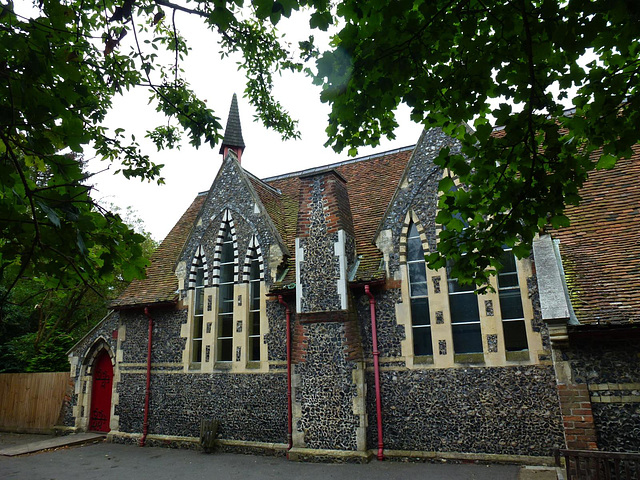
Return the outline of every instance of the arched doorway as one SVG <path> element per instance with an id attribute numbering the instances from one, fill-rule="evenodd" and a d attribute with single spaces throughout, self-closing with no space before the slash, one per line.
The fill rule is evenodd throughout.
<path id="1" fill-rule="evenodd" d="M 110 421 L 111 401 L 113 378 L 113 369 L 110 356 L 107 351 L 103 349 L 98 355 L 94 362 L 92 378 L 91 403 L 89 426 L 89 430 L 93 431 L 106 432 L 110 432 Z"/>

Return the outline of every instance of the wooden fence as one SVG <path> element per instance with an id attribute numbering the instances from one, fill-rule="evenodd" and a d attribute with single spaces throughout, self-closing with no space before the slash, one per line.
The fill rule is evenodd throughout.
<path id="1" fill-rule="evenodd" d="M 51 432 L 58 420 L 65 395 L 70 384 L 70 375 L 67 371 L 57 373 L 26 373 L 0 374 L 0 431 L 34 433 L 44 433 Z"/>

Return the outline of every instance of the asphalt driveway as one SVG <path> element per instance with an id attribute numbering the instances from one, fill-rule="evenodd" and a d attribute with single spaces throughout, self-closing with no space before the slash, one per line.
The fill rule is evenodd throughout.
<path id="1" fill-rule="evenodd" d="M 548 479 L 551 472 L 526 469 L 512 465 L 479 465 L 475 464 L 375 462 L 363 465 L 321 464 L 291 462 L 281 458 L 219 453 L 209 455 L 195 451 L 103 443 L 66 448 L 14 457 L 0 457 L 0 479 L 49 480 L 119 480 L 128 479 L 145 480 L 180 479 L 197 480 L 201 479 L 276 480 L 314 480 L 318 479 L 345 480 L 364 479 L 371 480 L 404 479 L 408 480 L 417 479 L 493 480 L 498 479 Z"/>

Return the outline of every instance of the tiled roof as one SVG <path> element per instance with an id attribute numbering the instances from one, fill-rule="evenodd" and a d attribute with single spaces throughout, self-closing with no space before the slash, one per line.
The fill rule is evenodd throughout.
<path id="1" fill-rule="evenodd" d="M 626 159 L 621 159 L 613 169 L 593 171 L 581 191 L 582 200 L 580 206 L 568 208 L 567 213 L 572 226 L 551 232 L 553 237 L 560 240 L 560 249 L 572 303 L 578 319 L 582 324 L 640 322 L 640 146 L 636 146 L 633 157 Z"/>
<path id="2" fill-rule="evenodd" d="M 139 305 L 149 305 L 157 303 L 174 302 L 177 298 L 178 283 L 174 271 L 176 262 L 180 253 L 206 198 L 206 194 L 199 194 L 185 212 L 154 253 L 151 259 L 151 263 L 147 270 L 147 278 L 133 281 L 118 298 L 111 303 L 112 308 L 121 308 Z"/>
<path id="3" fill-rule="evenodd" d="M 357 254 L 363 256 L 358 269 L 356 280 L 369 280 L 379 278 L 382 273 L 380 269 L 382 254 L 373 243 L 375 231 L 399 183 L 400 179 L 413 151 L 412 146 L 401 149 L 312 169 L 281 176 L 264 179 L 266 183 L 282 192 L 280 201 L 283 224 L 280 233 L 290 251 L 294 251 L 298 210 L 298 198 L 300 186 L 300 177 L 312 173 L 317 173 L 327 170 L 334 170 L 345 179 L 350 202 L 356 239 Z"/>
<path id="4" fill-rule="evenodd" d="M 412 146 L 402 149 L 350 160 L 327 166 L 260 180 L 247 172 L 247 176 L 290 252 L 295 252 L 295 243 L 300 183 L 300 177 L 309 174 L 334 169 L 345 179 L 351 205 L 357 253 L 362 256 L 357 274 L 356 280 L 367 280 L 378 279 L 383 273 L 380 269 L 382 255 L 373 243 L 374 234 L 382 216 L 397 187 L 405 167 L 413 151 Z M 116 301 L 112 302 L 114 309 L 176 301 L 177 279 L 174 273 L 175 264 L 189 235 L 206 198 L 206 191 L 196 198 L 152 256 L 146 279 L 133 281 Z M 295 282 L 295 265 L 291 262 L 289 271 L 282 284 Z"/>

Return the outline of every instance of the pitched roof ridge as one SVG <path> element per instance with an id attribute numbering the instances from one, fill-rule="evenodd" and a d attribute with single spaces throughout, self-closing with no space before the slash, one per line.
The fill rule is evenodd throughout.
<path id="1" fill-rule="evenodd" d="M 564 110 L 563 109 L 562 116 L 573 116 L 576 112 L 576 108 L 574 107 L 569 107 Z M 492 127 L 492 131 L 494 132 L 498 132 L 504 130 L 505 126 L 503 125 L 496 125 Z M 552 118 L 552 116 L 547 114 L 547 118 Z"/>
<path id="2" fill-rule="evenodd" d="M 294 177 L 299 177 L 305 175 L 313 174 L 331 170 L 346 165 L 369 160 L 406 151 L 414 149 L 416 145 L 411 145 L 378 153 L 338 162 L 326 165 L 288 173 L 271 177 L 262 178 L 262 182 L 269 182 Z"/>
<path id="3" fill-rule="evenodd" d="M 243 170 L 247 176 L 248 176 L 254 181 L 258 183 L 262 186 L 266 188 L 276 194 L 280 195 L 282 194 L 281 190 L 278 189 L 270 185 L 247 170 L 243 168 Z"/>

